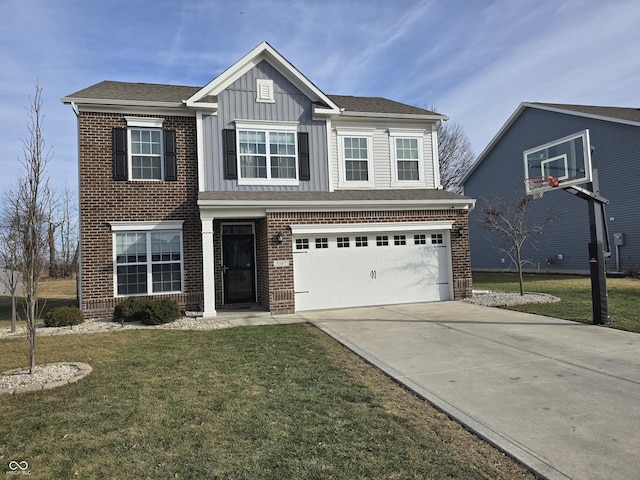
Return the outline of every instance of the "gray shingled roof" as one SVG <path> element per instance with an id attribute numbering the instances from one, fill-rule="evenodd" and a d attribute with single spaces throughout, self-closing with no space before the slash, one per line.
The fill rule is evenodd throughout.
<path id="1" fill-rule="evenodd" d="M 181 104 L 185 100 L 197 93 L 203 87 L 140 83 L 135 83 L 111 81 L 104 81 L 69 95 L 62 100 L 78 102 L 84 100 L 102 100 L 106 102 L 113 101 L 124 102 L 129 101 L 136 102 L 156 102 Z M 379 97 L 363 97 L 332 95 L 327 96 L 340 107 L 349 112 L 418 115 L 439 115 L 439 114 L 423 109 Z"/>
<path id="2" fill-rule="evenodd" d="M 388 201 L 392 202 L 397 201 L 405 202 L 410 201 L 461 201 L 473 199 L 458 194 L 443 190 L 427 189 L 401 189 L 396 190 L 340 190 L 332 192 L 301 192 L 297 191 L 277 192 L 271 192 L 265 191 L 261 192 L 249 191 L 221 192 L 201 192 L 198 200 L 213 201 L 249 201 L 258 203 L 263 202 L 306 202 L 323 201 L 345 202 L 374 201 L 379 202 Z"/>
<path id="3" fill-rule="evenodd" d="M 380 97 L 363 97 L 336 95 L 328 95 L 329 98 L 339 106 L 347 111 L 369 113 L 411 114 L 424 115 L 440 115 L 440 114 L 424 109 L 397 102 Z"/>
<path id="4" fill-rule="evenodd" d="M 111 81 L 103 81 L 99 83 L 69 95 L 65 98 L 77 100 L 85 99 L 100 100 L 111 100 L 143 102 L 168 102 L 179 103 L 189 98 L 203 87 L 196 87 L 156 84 L 142 83 L 135 83 Z"/>
<path id="5" fill-rule="evenodd" d="M 629 121 L 640 122 L 640 108 L 635 108 L 600 106 L 561 104 L 536 102 L 531 105 L 536 105 L 581 113 L 585 114 Z"/>

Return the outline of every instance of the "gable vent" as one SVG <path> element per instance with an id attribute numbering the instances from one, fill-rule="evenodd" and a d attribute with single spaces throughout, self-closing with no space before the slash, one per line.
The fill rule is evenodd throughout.
<path id="1" fill-rule="evenodd" d="M 274 93 L 274 89 L 273 80 L 269 79 L 257 79 L 256 83 L 257 96 L 256 101 L 259 102 L 275 103 Z"/>

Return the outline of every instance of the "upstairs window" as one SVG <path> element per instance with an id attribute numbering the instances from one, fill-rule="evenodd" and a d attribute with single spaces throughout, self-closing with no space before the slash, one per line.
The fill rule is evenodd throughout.
<path id="1" fill-rule="evenodd" d="M 339 127 L 336 129 L 338 145 L 338 150 L 339 188 L 371 188 L 375 186 L 374 175 L 374 161 L 373 140 L 375 129 L 371 128 L 361 128 Z"/>
<path id="2" fill-rule="evenodd" d="M 414 138 L 396 138 L 395 141 L 396 146 L 397 178 L 398 181 L 419 181 L 419 159 L 418 140 Z"/>
<path id="3" fill-rule="evenodd" d="M 162 180 L 163 176 L 162 153 L 162 131 L 155 129 L 129 129 L 129 147 L 130 156 L 129 160 L 130 164 L 131 179 L 136 180 Z"/>
<path id="4" fill-rule="evenodd" d="M 223 134 L 223 159 L 225 171 L 225 178 L 229 180 L 237 180 L 239 185 L 298 185 L 300 181 L 310 181 L 309 144 L 309 134 L 305 132 L 297 132 L 297 123 L 287 122 L 264 122 L 264 124 L 239 119 L 236 123 L 237 129 L 224 129 Z"/>
<path id="5" fill-rule="evenodd" d="M 357 137 L 345 137 L 343 141 L 344 145 L 345 177 L 345 181 L 352 181 L 369 182 L 369 155 L 367 138 Z"/>
<path id="6" fill-rule="evenodd" d="M 296 156 L 296 132 L 281 132 L 250 130 L 238 130 L 240 162 L 240 178 L 253 179 L 297 179 Z"/>
<path id="7" fill-rule="evenodd" d="M 424 164 L 425 162 L 423 149 L 426 132 L 420 129 L 399 129 L 393 128 L 389 130 L 392 177 L 392 185 L 396 187 L 405 187 L 410 186 L 421 187 L 425 186 Z"/>
<path id="8" fill-rule="evenodd" d="M 176 132 L 172 130 L 162 130 L 164 120 L 160 118 L 125 117 L 128 128 L 114 128 L 112 137 L 113 179 L 117 181 L 137 180 L 152 181 L 177 181 L 177 161 Z"/>

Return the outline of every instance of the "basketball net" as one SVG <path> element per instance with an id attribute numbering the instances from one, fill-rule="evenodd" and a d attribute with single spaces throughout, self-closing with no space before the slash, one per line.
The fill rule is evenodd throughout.
<path id="1" fill-rule="evenodd" d="M 529 193 L 532 195 L 533 199 L 538 199 L 542 198 L 547 187 L 554 187 L 558 186 L 558 179 L 552 176 L 543 175 L 541 176 L 536 176 L 524 179 L 526 180 L 523 181 L 527 184 Z"/>

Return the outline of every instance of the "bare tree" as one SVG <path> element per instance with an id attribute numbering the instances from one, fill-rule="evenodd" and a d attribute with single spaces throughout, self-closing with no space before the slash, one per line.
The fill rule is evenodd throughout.
<path id="1" fill-rule="evenodd" d="M 489 201 L 481 211 L 483 216 L 482 220 L 485 228 L 496 233 L 506 239 L 508 247 L 503 250 L 511 259 L 517 268 L 519 277 L 520 294 L 524 295 L 523 267 L 522 250 L 523 246 L 535 236 L 543 233 L 545 229 L 557 216 L 549 215 L 542 220 L 532 220 L 527 217 L 527 209 L 533 197 L 527 196 L 522 197 L 502 198 L 495 198 Z"/>
<path id="2" fill-rule="evenodd" d="M 59 225 L 58 230 L 58 275 L 64 278 L 72 277 L 76 273 L 79 250 L 78 245 L 78 235 L 76 191 L 66 183 L 61 193 L 61 206 L 59 209 L 58 221 Z"/>
<path id="3" fill-rule="evenodd" d="M 457 123 L 443 122 L 439 122 L 437 129 L 439 162 L 441 179 L 441 183 L 444 189 L 458 193 L 462 192 L 461 180 L 473 164 L 475 157 L 471 144 L 461 125 Z"/>
<path id="4" fill-rule="evenodd" d="M 23 170 L 22 175 L 18 180 L 18 185 L 15 196 L 11 199 L 13 207 L 18 214 L 17 235 L 16 239 L 20 250 L 19 272 L 22 278 L 25 307 L 25 318 L 27 322 L 29 351 L 28 356 L 29 372 L 33 373 L 35 366 L 35 348 L 38 295 L 38 287 L 46 262 L 47 234 L 47 220 L 51 198 L 48 185 L 47 165 L 52 156 L 52 149 L 47 150 L 42 131 L 44 115 L 42 108 L 42 88 L 36 84 L 34 97 L 29 97 L 28 119 L 27 127 L 29 136 L 23 143 L 23 158 L 19 160 Z"/>
<path id="5" fill-rule="evenodd" d="M 16 239 L 18 235 L 19 213 L 14 202 L 5 201 L 2 206 L 2 210 L 0 219 L 0 267 L 5 269 L 4 274 L 0 276 L 0 280 L 5 285 L 6 289 L 11 295 L 11 332 L 16 332 L 17 308 L 17 299 L 18 289 L 21 282 L 19 273 L 18 273 L 21 256 L 19 248 L 20 246 Z M 13 192 L 10 190 L 5 193 L 7 198 L 13 198 Z"/>

